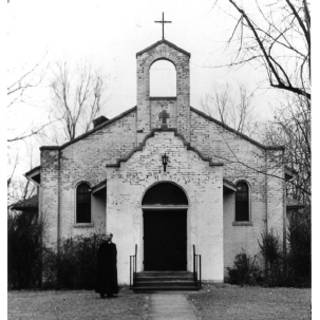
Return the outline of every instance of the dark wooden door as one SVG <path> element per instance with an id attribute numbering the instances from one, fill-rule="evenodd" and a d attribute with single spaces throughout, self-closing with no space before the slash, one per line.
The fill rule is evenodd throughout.
<path id="1" fill-rule="evenodd" d="M 186 270 L 186 210 L 146 210 L 144 213 L 144 270 Z"/>

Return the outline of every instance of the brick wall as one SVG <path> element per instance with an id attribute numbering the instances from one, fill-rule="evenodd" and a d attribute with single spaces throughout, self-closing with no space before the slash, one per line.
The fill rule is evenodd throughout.
<path id="1" fill-rule="evenodd" d="M 126 162 L 121 163 L 120 168 L 109 168 L 107 179 L 107 231 L 114 233 L 114 239 L 118 246 L 118 268 L 119 282 L 128 283 L 129 271 L 128 256 L 134 252 L 134 245 L 138 243 L 138 269 L 143 270 L 143 212 L 141 202 L 144 194 L 149 187 L 160 181 L 168 181 L 176 183 L 185 191 L 189 201 L 189 205 L 187 213 L 187 250 L 188 270 L 192 271 L 192 244 L 196 245 L 198 251 L 203 257 L 203 279 L 218 281 L 223 281 L 223 240 L 222 185 L 222 166 L 209 166 L 209 162 L 201 159 L 198 154 L 187 149 L 182 140 L 171 131 L 160 131 L 148 139 L 143 149 L 134 153 Z M 163 171 L 161 156 L 165 152 L 169 158 L 169 164 L 166 172 Z"/>
<path id="2" fill-rule="evenodd" d="M 105 232 L 105 213 L 101 213 L 101 201 L 92 198 L 93 205 L 98 210 L 92 210 L 93 214 L 93 226 L 75 225 L 75 203 L 76 187 L 81 181 L 85 181 L 89 183 L 91 187 L 106 179 L 106 163 L 115 162 L 117 158 L 124 156 L 135 147 L 136 143 L 135 137 L 136 125 L 136 113 L 135 110 L 120 119 L 101 129 L 94 132 L 86 137 L 59 150 L 52 150 L 44 148 L 41 152 L 41 175 L 40 210 L 47 221 L 48 229 L 48 240 L 44 240 L 49 246 L 57 242 L 57 221 L 58 213 L 60 216 L 60 236 L 63 238 L 79 235 L 88 235 L 94 232 L 98 233 Z M 58 207 L 58 196 L 60 199 L 60 207 Z M 58 181 L 60 178 L 60 186 L 58 189 Z"/>
<path id="3" fill-rule="evenodd" d="M 249 225 L 234 225 L 235 211 L 235 204 L 234 199 L 230 196 L 226 196 L 224 202 L 224 255 L 225 267 L 232 266 L 235 255 L 239 253 L 242 249 L 253 256 L 259 252 L 258 240 L 266 228 L 266 223 L 269 230 L 274 229 L 281 240 L 283 233 L 283 210 L 284 206 L 283 197 L 284 188 L 283 181 L 275 176 L 283 177 L 283 166 L 277 166 L 274 160 L 277 155 L 280 156 L 281 151 L 267 151 L 259 146 L 228 130 L 222 126 L 196 112 L 191 112 L 191 144 L 197 147 L 203 154 L 216 160 L 224 162 L 224 178 L 225 178 L 235 183 L 239 180 L 246 180 L 249 186 L 250 198 L 250 212 L 251 220 Z M 267 168 L 268 177 L 264 173 Z"/>
<path id="4" fill-rule="evenodd" d="M 150 132 L 151 128 L 151 105 L 149 85 L 150 85 L 149 72 L 151 65 L 159 59 L 165 59 L 170 61 L 175 65 L 176 71 L 177 87 L 176 111 L 172 116 L 171 120 L 175 119 L 177 129 L 188 141 L 190 130 L 190 117 L 189 113 L 190 95 L 190 84 L 189 63 L 190 55 L 187 53 L 173 47 L 166 41 L 161 41 L 159 44 L 140 54 L 137 54 L 137 102 L 138 120 L 137 124 L 138 134 L 138 141 L 141 142 L 146 134 Z"/>
<path id="5" fill-rule="evenodd" d="M 115 234 L 115 239 L 119 244 L 119 279 L 125 283 L 128 279 L 128 256 L 133 253 L 134 244 L 139 243 L 139 249 L 143 248 L 142 235 L 142 217 L 141 198 L 146 189 L 158 181 L 167 180 L 177 183 L 184 189 L 190 201 L 188 212 L 188 269 L 191 262 L 191 244 L 196 244 L 204 260 L 204 279 L 221 281 L 223 276 L 223 267 L 232 266 L 236 254 L 243 249 L 252 255 L 259 253 L 258 239 L 267 226 L 272 229 L 281 237 L 284 229 L 283 221 L 284 205 L 284 180 L 277 178 L 284 176 L 283 167 L 276 165 L 275 156 L 281 157 L 281 151 L 268 151 L 260 145 L 234 133 L 189 107 L 189 54 L 176 48 L 166 41 L 160 41 L 157 45 L 137 55 L 137 108 L 133 110 L 77 141 L 61 148 L 43 148 L 41 152 L 41 170 L 40 211 L 47 225 L 45 243 L 52 245 L 56 243 L 58 235 L 63 238 L 95 232 L 99 233 L 109 230 Z M 149 69 L 153 62 L 161 58 L 167 59 L 174 63 L 177 71 L 177 97 L 173 99 L 149 99 Z M 93 226 L 75 226 L 75 188 L 80 181 L 87 181 L 92 187 L 107 178 L 107 198 L 106 209 L 101 201 L 93 198 Z M 235 183 L 240 179 L 247 180 L 250 191 L 250 225 L 233 225 L 235 212 L 234 195 L 230 194 L 223 199 L 222 181 L 223 177 Z M 126 162 L 122 162 L 119 168 L 106 168 L 106 164 L 116 164 L 118 159 L 128 157 L 131 151 L 141 143 L 153 128 L 160 128 L 159 112 L 164 109 L 171 115 L 168 121 L 169 128 L 176 128 L 182 139 L 172 131 L 162 131 L 147 139 L 144 147 L 132 155 Z M 223 166 L 211 166 L 192 150 L 188 150 L 184 142 L 188 142 L 201 152 L 202 156 L 210 158 L 215 162 L 223 162 Z M 168 154 L 170 161 L 167 174 L 162 171 L 161 156 L 164 151 Z M 142 267 L 143 251 L 139 250 L 140 270 Z M 263 174 L 267 169 L 268 175 Z"/>

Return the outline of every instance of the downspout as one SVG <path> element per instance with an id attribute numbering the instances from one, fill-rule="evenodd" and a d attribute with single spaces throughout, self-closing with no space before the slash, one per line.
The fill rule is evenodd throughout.
<path id="1" fill-rule="evenodd" d="M 41 228 L 40 247 L 41 256 L 40 263 L 40 267 L 41 273 L 40 278 L 40 282 L 39 284 L 41 289 L 43 286 L 43 280 L 44 282 L 43 275 L 43 257 L 44 253 L 43 246 L 44 226 L 44 222 L 42 210 L 42 196 L 41 179 L 40 182 L 38 186 L 37 185 L 38 199 L 38 222 L 42 223 L 41 224 Z M 40 178 L 41 176 L 41 166 L 40 168 Z"/>
<path id="2" fill-rule="evenodd" d="M 61 151 L 59 148 L 58 153 L 58 169 L 57 167 L 58 173 L 58 182 L 57 199 L 58 203 L 57 214 L 57 248 L 58 258 L 60 254 L 60 250 L 61 232 L 61 220 L 60 222 L 61 214 L 61 193 L 60 195 L 61 187 L 61 160 L 60 162 L 61 156 Z"/>
<path id="3" fill-rule="evenodd" d="M 282 164 L 283 184 L 283 252 L 285 259 L 284 266 L 285 270 L 284 271 L 286 275 L 287 271 L 287 263 L 286 265 L 287 258 L 286 260 L 287 254 L 287 211 L 286 213 L 287 205 L 287 199 L 286 190 L 287 192 L 286 184 L 284 168 L 284 160 L 283 162 L 284 156 L 284 149 L 282 152 Z"/>
<path id="4" fill-rule="evenodd" d="M 268 230 L 268 177 L 267 172 L 268 174 L 267 162 L 268 158 L 267 154 L 267 150 L 265 150 L 265 231 L 267 234 Z"/>
<path id="5" fill-rule="evenodd" d="M 268 158 L 267 150 L 265 150 L 265 232 L 267 235 L 268 231 L 268 177 L 267 172 L 268 174 L 268 168 L 267 164 Z M 264 269 L 265 277 L 269 276 L 268 275 L 268 267 L 266 259 L 264 259 Z"/>

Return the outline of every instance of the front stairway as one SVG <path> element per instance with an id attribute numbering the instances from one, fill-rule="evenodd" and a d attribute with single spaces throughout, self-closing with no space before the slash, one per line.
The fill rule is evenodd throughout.
<path id="1" fill-rule="evenodd" d="M 194 273 L 185 271 L 145 271 L 136 273 L 132 288 L 136 292 L 146 292 L 164 290 L 198 290 L 201 288 L 201 284 L 199 281 L 195 280 Z"/>

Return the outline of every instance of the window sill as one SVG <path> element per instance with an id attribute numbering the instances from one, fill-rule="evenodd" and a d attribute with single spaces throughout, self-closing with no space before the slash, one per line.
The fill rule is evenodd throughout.
<path id="1" fill-rule="evenodd" d="M 235 221 L 231 224 L 234 226 L 253 226 L 252 222 L 248 221 Z"/>
<path id="2" fill-rule="evenodd" d="M 94 226 L 94 224 L 92 223 L 76 223 L 72 226 L 75 228 L 90 228 Z"/>
<path id="3" fill-rule="evenodd" d="M 152 100 L 158 101 L 159 100 L 177 100 L 177 97 L 175 96 L 149 96 L 149 99 Z"/>

